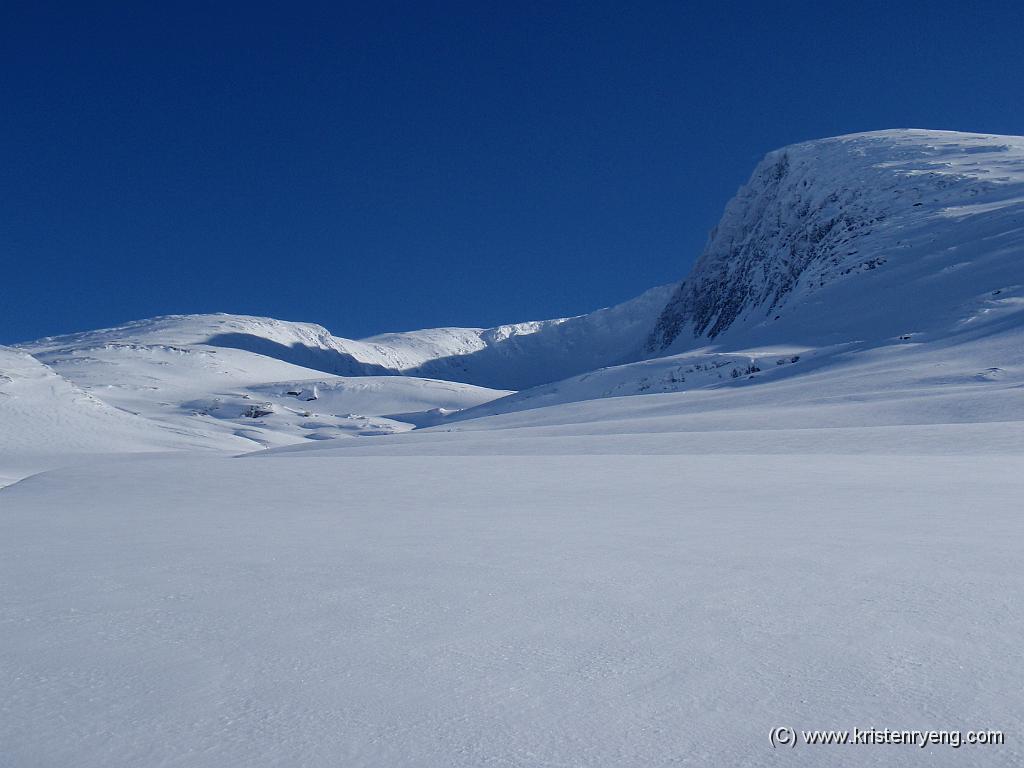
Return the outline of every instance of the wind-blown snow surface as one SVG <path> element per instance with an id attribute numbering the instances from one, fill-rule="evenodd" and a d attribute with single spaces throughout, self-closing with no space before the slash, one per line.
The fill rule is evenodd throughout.
<path id="1" fill-rule="evenodd" d="M 4 642 L 0 644 L 1 738 L 10 765 L 614 766 L 685 765 L 1018 765 L 1023 760 L 1019 639 L 1024 630 L 1021 496 L 1024 491 L 1024 444 L 1018 424 L 889 429 L 792 430 L 777 436 L 720 433 L 546 436 L 546 431 L 425 433 L 325 443 L 313 450 L 210 460 L 165 457 L 43 473 L 0 491 L 0 575 Z M 1005 746 L 944 747 L 854 746 L 772 751 L 767 732 L 778 724 L 796 728 L 995 728 L 1007 732 Z"/>
<path id="2" fill-rule="evenodd" d="M 1020 638 L 1024 633 L 1024 520 L 1018 512 L 1024 485 L 1024 138 L 891 130 L 809 143 L 771 153 L 730 206 L 688 280 L 592 315 L 489 329 L 435 329 L 351 342 L 312 325 L 229 315 L 167 317 L 0 350 L 0 473 L 10 485 L 0 491 L 0 765 L 280 766 L 1021 765 L 1024 761 Z M 797 729 L 1002 730 L 1002 746 L 806 746 L 774 751 L 768 732 L 777 725 Z"/>

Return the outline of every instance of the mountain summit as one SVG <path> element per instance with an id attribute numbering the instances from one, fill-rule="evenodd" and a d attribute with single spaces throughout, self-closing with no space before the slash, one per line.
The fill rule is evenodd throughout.
<path id="1" fill-rule="evenodd" d="M 647 354 L 654 355 L 744 333 L 760 340 L 787 335 L 796 339 L 892 334 L 972 311 L 962 303 L 981 301 L 993 291 L 1008 292 L 1024 279 L 1021 260 L 1024 249 L 1024 138 L 923 130 L 890 130 L 841 136 L 798 144 L 769 153 L 729 204 L 690 275 L 679 284 L 657 320 L 646 346 Z"/>

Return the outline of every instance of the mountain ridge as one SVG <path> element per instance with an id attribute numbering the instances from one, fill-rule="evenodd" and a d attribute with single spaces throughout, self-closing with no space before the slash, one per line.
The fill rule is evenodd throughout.
<path id="1" fill-rule="evenodd" d="M 133 321 L 111 328 L 47 337 L 12 347 L 51 357 L 65 350 L 115 343 L 241 349 L 328 374 L 349 376 L 372 375 L 402 375 L 444 379 L 481 386 L 520 389 L 605 365 L 618 363 L 638 354 L 650 326 L 674 285 L 653 287 L 634 299 L 586 314 L 546 320 L 505 324 L 489 328 L 446 327 L 382 334 L 355 340 L 336 336 L 319 324 L 223 313 L 163 316 Z"/>
<path id="2" fill-rule="evenodd" d="M 813 370 L 838 397 L 876 398 L 887 385 L 933 393 L 953 382 L 965 399 L 943 399 L 942 418 L 957 419 L 956 408 L 978 411 L 974 399 L 982 390 L 1011 403 L 1024 373 L 1024 137 L 906 129 L 863 133 L 803 142 L 768 153 L 727 205 L 700 258 L 683 281 L 651 289 L 632 300 L 579 316 L 480 328 L 435 328 L 346 340 L 315 324 L 227 314 L 171 315 L 16 345 L 76 385 L 160 418 L 183 408 L 193 418 L 217 417 L 217 427 L 264 446 L 345 434 L 373 434 L 459 422 L 603 398 L 727 389 L 741 394 L 750 382 L 773 386 Z M 337 409 L 313 419 L 287 393 L 316 387 L 329 394 L 319 406 Z M 266 412 L 266 422 L 255 426 L 246 416 L 252 398 L 269 398 L 253 412 Z M 188 371 L 208 377 L 210 392 L 189 387 Z M 828 375 L 861 382 L 849 387 Z M 131 381 L 118 384 L 119 366 Z M 379 412 L 354 414 L 358 406 Z"/>

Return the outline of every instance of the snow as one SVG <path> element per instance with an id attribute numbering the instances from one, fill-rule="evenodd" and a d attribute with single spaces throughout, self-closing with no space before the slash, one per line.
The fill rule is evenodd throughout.
<path id="1" fill-rule="evenodd" d="M 401 376 L 326 376 L 321 372 L 256 352 L 207 344 L 207 316 L 138 322 L 126 327 L 40 340 L 19 347 L 33 353 L 33 365 L 50 372 L 107 409 L 163 429 L 191 435 L 223 450 L 241 451 L 324 438 L 405 431 L 430 418 L 429 413 L 439 408 L 458 410 L 509 394 L 508 390 L 492 390 L 460 383 Z M 291 324 L 263 324 L 246 320 L 248 330 L 263 329 L 270 339 L 280 339 Z M 216 321 L 237 329 L 243 318 L 223 316 Z M 316 388 L 318 395 L 314 401 L 306 393 Z M 401 419 L 385 418 L 393 413 L 402 415 Z"/>
<path id="2" fill-rule="evenodd" d="M 654 321 L 673 289 L 671 285 L 654 288 L 627 302 L 580 316 L 505 325 L 494 328 L 439 328 L 380 335 L 361 340 L 341 339 L 319 325 L 240 315 L 173 315 L 132 322 L 118 327 L 42 339 L 18 346 L 44 359 L 59 357 L 62 352 L 101 348 L 113 345 L 192 351 L 225 355 L 238 350 L 315 372 L 347 376 L 394 375 L 440 379 L 505 390 L 532 386 L 636 357 Z M 289 378 L 286 371 L 276 378 Z"/>
<path id="3" fill-rule="evenodd" d="M 79 765 L 565 765 L 1017 765 L 1021 761 L 1019 696 L 1024 675 L 1014 663 L 1024 622 L 1018 598 L 1024 585 L 1018 563 L 1024 529 L 1016 504 L 1024 489 L 1021 430 L 1009 454 L 980 456 L 959 450 L 965 425 L 941 428 L 945 456 L 819 453 L 820 432 L 805 430 L 801 454 L 717 454 L 694 441 L 684 454 L 628 455 L 616 436 L 589 437 L 609 455 L 500 455 L 436 456 L 439 434 L 410 455 L 360 456 L 356 439 L 326 456 L 265 453 L 258 458 L 138 460 L 39 474 L 0 492 L 0 570 L 5 628 L 0 660 L 5 713 L 0 732 L 10 764 Z M 827 748 L 772 752 L 766 733 L 780 723 L 796 728 L 879 727 L 999 728 L 1010 734 L 1005 747 Z"/>
<path id="4" fill-rule="evenodd" d="M 226 438 L 178 426 L 161 425 L 113 406 L 72 383 L 24 352 L 0 346 L 0 487 L 29 474 L 64 463 L 88 459 L 96 454 L 144 452 L 176 450 L 243 450 L 245 441 Z"/>
<path id="5" fill-rule="evenodd" d="M 1017 510 L 1024 491 L 1024 138 L 911 130 L 851 135 L 771 152 L 730 205 L 688 279 L 588 315 L 481 328 L 440 328 L 349 341 L 316 325 L 237 315 L 168 316 L 0 349 L 0 736 L 2 765 L 284 766 L 1021 765 L 1024 718 L 1020 711 L 1024 522 Z M 1007 735 L 1001 746 L 828 746 L 773 750 L 768 731 L 775 728 L 998 729 Z"/>
<path id="6" fill-rule="evenodd" d="M 648 339 L 648 359 L 588 372 L 530 389 L 464 414 L 460 418 L 612 396 L 745 386 L 751 373 L 759 383 L 800 376 L 799 385 L 868 396 L 898 386 L 926 397 L 950 395 L 951 389 L 999 380 L 1008 392 L 1024 383 L 1024 138 L 910 130 L 866 133 L 804 143 L 770 153 L 731 202 L 691 275 L 677 287 Z M 970 400 L 990 396 L 991 387 L 964 394 Z M 799 355 L 796 366 L 784 361 Z M 810 368 L 818 378 L 803 376 Z"/>
<path id="7" fill-rule="evenodd" d="M 1024 138 L 911 130 L 874 132 L 808 142 L 769 153 L 728 206 L 705 251 L 661 315 L 648 347 L 653 352 L 682 351 L 714 342 L 754 346 L 781 341 L 815 346 L 852 340 L 878 340 L 925 328 L 943 333 L 953 322 L 984 307 L 994 291 L 1021 296 L 1021 254 L 1024 250 Z"/>
<path id="8" fill-rule="evenodd" d="M 728 347 L 721 345 L 600 370 L 509 396 L 457 413 L 452 420 L 469 420 L 497 414 L 531 411 L 569 403 L 596 401 L 589 419 L 606 419 L 615 409 L 602 399 L 678 392 L 687 396 L 659 400 L 674 418 L 726 408 L 743 412 L 745 419 L 757 419 L 759 414 L 794 409 L 796 419 L 818 423 L 840 406 L 851 414 L 842 423 L 933 423 L 1019 419 L 1024 410 L 1024 339 L 1017 308 L 1001 307 L 963 323 L 942 338 L 918 333 L 907 339 L 894 338 L 875 343 L 858 341 L 816 348 L 799 345 L 775 345 L 726 351 Z"/>
<path id="9" fill-rule="evenodd" d="M 661 286 L 650 290 L 632 300 L 577 317 L 505 325 L 490 329 L 436 329 L 378 336 L 364 340 L 398 360 L 394 367 L 404 372 L 473 383 L 493 388 L 520 389 L 550 382 L 600 367 L 637 358 L 655 320 L 675 286 Z"/>

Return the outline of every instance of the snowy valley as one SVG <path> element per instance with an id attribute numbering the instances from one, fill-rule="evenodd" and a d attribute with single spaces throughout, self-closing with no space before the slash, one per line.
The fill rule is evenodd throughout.
<path id="1" fill-rule="evenodd" d="M 0 765 L 462 765 L 1019 765 L 1024 759 L 1024 717 L 1020 713 L 1024 522 L 1017 511 L 1024 492 L 1024 137 L 895 129 L 812 141 L 770 152 L 731 201 L 688 277 L 616 306 L 573 317 L 481 328 L 438 328 L 347 340 L 313 324 L 226 314 L 168 316 L 0 347 L 0 687 Z M 894 725 L 1005 730 L 1004 747 L 772 751 L 767 742 L 771 727 L 837 728 Z"/>

